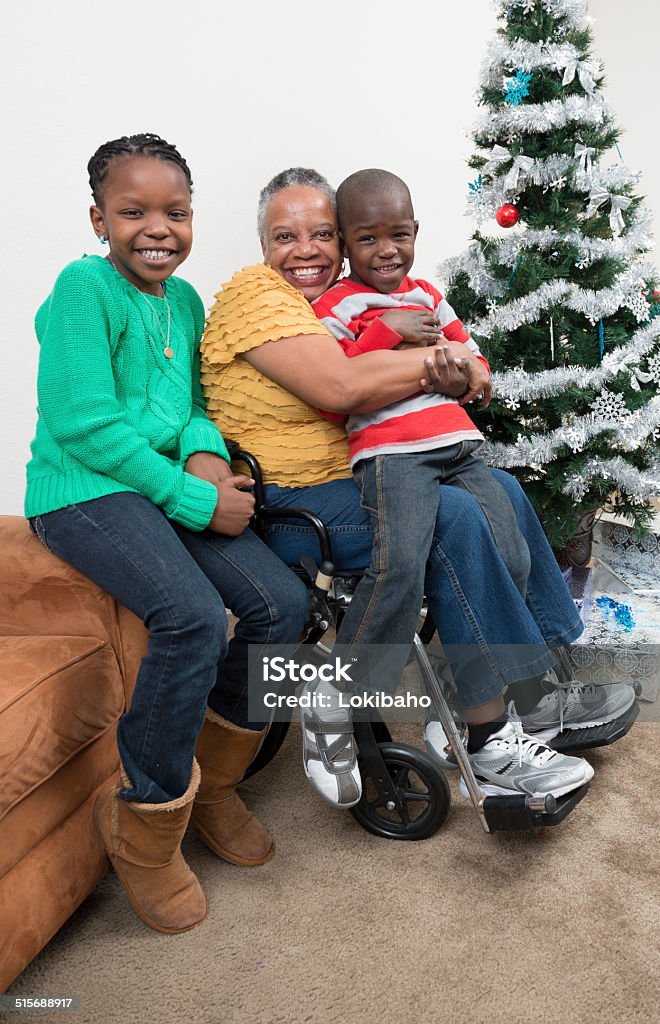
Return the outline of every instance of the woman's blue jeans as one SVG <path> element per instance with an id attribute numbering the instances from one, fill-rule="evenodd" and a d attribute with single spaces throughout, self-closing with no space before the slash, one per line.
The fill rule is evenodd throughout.
<path id="1" fill-rule="evenodd" d="M 208 706 L 239 727 L 247 726 L 248 645 L 296 644 L 301 636 L 308 604 L 306 588 L 249 529 L 234 538 L 208 531 L 192 532 L 167 519 L 160 509 L 141 495 L 124 491 L 35 517 L 30 524 L 45 545 L 54 553 L 84 573 L 143 620 L 149 632 L 148 651 L 141 663 L 130 708 L 118 723 L 118 743 L 121 761 L 133 786 L 121 794 L 130 800 L 151 803 L 167 802 L 182 795 L 189 785 L 195 745 Z M 232 640 L 228 641 L 226 605 L 238 619 Z"/>
<path id="2" fill-rule="evenodd" d="M 506 472 L 490 470 L 509 496 L 531 556 L 526 599 L 521 598 L 495 545 L 489 525 L 475 497 L 459 487 L 442 486 L 435 529 L 427 561 L 424 589 L 446 656 L 450 659 L 463 707 L 474 707 L 493 699 L 509 683 L 536 676 L 556 663 L 548 645 L 571 644 L 584 629 L 539 521 L 518 482 Z M 348 479 L 306 488 L 266 487 L 267 504 L 283 507 L 301 506 L 316 512 L 328 527 L 336 566 L 340 568 L 365 568 L 371 563 L 372 543 L 369 512 L 360 506 L 360 494 L 353 480 Z M 318 559 L 320 554 L 313 530 L 303 523 L 268 523 L 266 543 L 291 566 L 297 564 L 301 554 L 307 553 Z M 400 620 L 384 600 L 379 610 L 384 645 L 410 645 L 410 615 L 416 622 L 419 604 Z M 415 537 L 415 508 L 412 502 L 407 508 L 405 538 Z M 348 619 L 348 629 L 339 630 L 338 643 L 351 641 L 356 622 Z"/>

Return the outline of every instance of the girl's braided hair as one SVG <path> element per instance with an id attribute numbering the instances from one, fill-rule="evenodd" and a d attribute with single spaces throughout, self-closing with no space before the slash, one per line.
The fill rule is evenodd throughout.
<path id="1" fill-rule="evenodd" d="M 186 162 L 174 145 L 167 142 L 158 135 L 150 133 L 141 133 L 109 141 L 99 147 L 89 161 L 88 166 L 89 181 L 95 204 L 100 205 L 102 201 L 102 186 L 108 172 L 111 161 L 119 156 L 143 156 L 172 161 L 182 170 L 192 193 L 192 180 L 190 171 Z"/>

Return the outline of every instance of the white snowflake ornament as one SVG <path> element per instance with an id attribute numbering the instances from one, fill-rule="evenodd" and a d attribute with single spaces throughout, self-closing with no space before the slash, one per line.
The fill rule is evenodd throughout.
<path id="1" fill-rule="evenodd" d="M 626 406 L 625 401 L 622 395 L 613 393 L 604 388 L 600 395 L 596 398 L 591 407 L 595 416 L 609 423 L 616 424 L 624 417 L 630 414 Z"/>
<path id="2" fill-rule="evenodd" d="M 649 304 L 642 292 L 633 291 L 624 298 L 624 305 L 631 310 L 638 323 L 644 322 L 650 318 L 650 311 Z"/>
<path id="3" fill-rule="evenodd" d="M 647 368 L 651 379 L 660 386 L 660 353 L 658 351 L 647 360 Z"/>

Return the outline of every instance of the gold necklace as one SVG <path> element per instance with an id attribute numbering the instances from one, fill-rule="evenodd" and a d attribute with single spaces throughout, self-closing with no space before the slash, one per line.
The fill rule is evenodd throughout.
<path id="1" fill-rule="evenodd" d="M 171 311 L 169 303 L 166 296 L 164 287 L 161 285 L 163 293 L 163 297 L 167 310 L 167 333 L 164 332 L 160 321 L 157 309 L 152 304 L 145 293 L 137 289 L 147 303 L 153 312 L 164 343 L 163 353 L 167 359 L 171 359 L 174 353 L 170 345 L 171 317 Z"/>
<path id="2" fill-rule="evenodd" d="M 149 306 L 153 313 L 164 343 L 163 353 L 167 359 L 173 358 L 174 352 L 170 345 L 171 323 L 171 309 L 166 296 L 164 285 L 161 282 L 162 295 L 167 311 L 167 330 L 166 334 L 163 330 L 157 310 L 147 297 L 145 293 L 133 285 L 138 294 L 142 296 Z M 113 268 L 119 273 L 110 253 L 106 258 Z"/>

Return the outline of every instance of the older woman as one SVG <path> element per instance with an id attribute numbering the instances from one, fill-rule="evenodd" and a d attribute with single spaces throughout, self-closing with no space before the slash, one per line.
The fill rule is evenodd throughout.
<path id="1" fill-rule="evenodd" d="M 453 357 L 469 355 L 459 342 L 421 351 L 372 351 L 350 360 L 316 319 L 309 304 L 335 282 L 342 268 L 332 188 L 317 172 L 296 167 L 275 177 L 260 194 L 259 231 L 265 264 L 243 269 L 222 289 L 210 314 L 202 349 L 202 377 L 210 415 L 226 436 L 235 437 L 258 456 L 264 468 L 268 503 L 277 506 L 303 506 L 317 513 L 329 527 L 335 561 L 340 568 L 366 568 L 371 560 L 371 522 L 348 470 L 345 431 L 321 417 L 316 408 L 341 413 L 373 410 L 419 391 L 420 383 L 460 395 L 467 386 Z M 592 770 L 581 758 L 566 758 L 527 738 L 517 724 L 508 722 L 501 692 L 505 686 L 544 674 L 543 690 L 514 687 L 522 724 L 556 735 L 561 726 L 578 728 L 619 717 L 635 697 L 630 687 L 561 686 L 551 668 L 557 663 L 549 645 L 568 645 L 583 629 L 542 530 L 517 481 L 501 471 L 496 476 L 508 493 L 533 558 L 526 601 L 521 598 L 496 549 L 486 521 L 475 498 L 457 488 L 443 487 L 435 534 L 427 565 L 426 592 L 439 635 L 451 662 L 469 730 L 471 754 L 482 750 L 496 758 L 511 745 L 521 768 L 511 786 L 516 792 L 522 780 L 552 777 L 555 794 L 564 784 L 570 789 L 591 777 Z M 326 718 L 316 713 L 304 716 L 305 771 L 316 788 L 331 802 L 347 807 L 359 797 L 359 779 L 352 742 L 335 706 Z M 291 566 L 305 553 L 318 554 L 315 536 L 305 525 L 269 524 L 268 544 Z M 397 634 L 396 593 L 384 594 L 383 633 L 369 642 L 409 644 L 412 637 Z M 483 364 L 471 356 L 465 402 L 490 386 Z M 358 625 L 349 609 L 337 641 L 351 640 Z M 434 724 L 427 728 L 427 742 L 433 751 Z"/>

